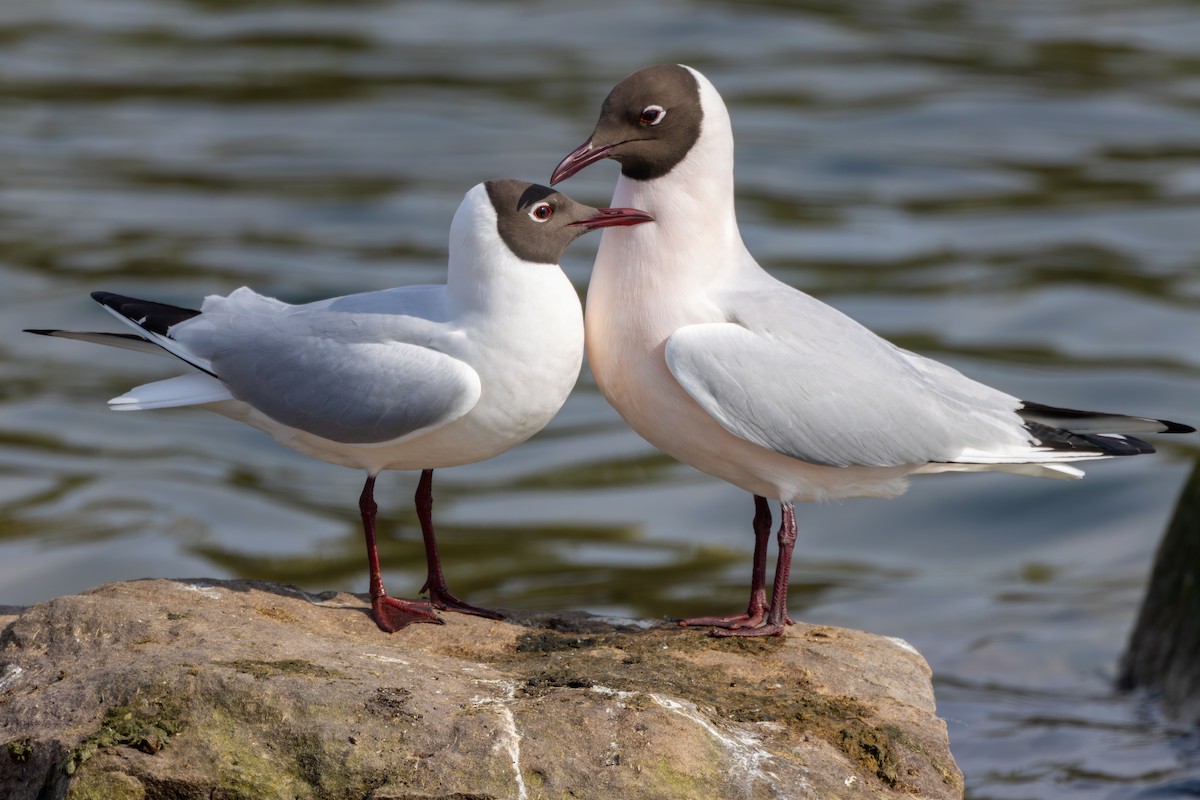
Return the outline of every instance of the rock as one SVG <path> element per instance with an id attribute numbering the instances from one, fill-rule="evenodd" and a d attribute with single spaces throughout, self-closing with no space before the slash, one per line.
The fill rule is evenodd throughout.
<path id="1" fill-rule="evenodd" d="M 582 614 L 553 615 L 516 612 L 505 623 L 449 614 L 445 626 L 415 625 L 389 637 L 374 626 L 362 597 L 346 594 L 308 595 L 293 588 L 257 582 L 148 580 L 109 585 L 0 616 L 0 796 L 11 800 L 205 798 L 371 798 L 375 800 L 481 800 L 485 798 L 764 798 L 963 797 L 962 778 L 949 752 L 945 725 L 935 714 L 929 667 L 908 644 L 859 632 L 799 624 L 784 639 L 719 639 L 669 625 L 619 624 Z"/>
<path id="2" fill-rule="evenodd" d="M 1197 462 L 1181 494 L 1169 526 L 1159 546 L 1146 595 L 1120 668 L 1118 687 L 1126 690 L 1145 688 L 1156 690 L 1162 708 L 1172 719 L 1200 726 L 1200 607 L 1200 462 Z"/>

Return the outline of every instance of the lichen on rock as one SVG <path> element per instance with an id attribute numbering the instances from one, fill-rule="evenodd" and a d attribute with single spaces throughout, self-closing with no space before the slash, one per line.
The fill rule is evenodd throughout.
<path id="1" fill-rule="evenodd" d="M 0 760 L 0 797 L 37 798 L 351 798 L 746 798 L 962 797 L 962 782 L 934 707 L 928 667 L 915 652 L 883 637 L 825 627 L 797 625 L 788 637 L 765 640 L 720 639 L 666 625 L 622 624 L 578 614 L 556 615 L 514 612 L 505 623 L 455 615 L 443 626 L 414 626 L 390 637 L 376 630 L 360 597 L 343 594 L 312 596 L 291 588 L 251 582 L 153 581 L 116 584 L 44 603 L 9 618 L 0 645 L 0 665 L 20 668 L 0 693 L 9 758 Z"/>

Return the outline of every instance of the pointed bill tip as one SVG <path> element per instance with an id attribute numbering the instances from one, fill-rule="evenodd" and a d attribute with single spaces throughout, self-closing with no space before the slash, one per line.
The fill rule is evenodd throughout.
<path id="1" fill-rule="evenodd" d="M 607 157 L 614 145 L 607 145 L 598 147 L 594 146 L 593 142 L 590 138 L 563 158 L 553 171 L 550 180 L 550 185 L 552 186 L 572 176 L 586 167 Z"/>
<path id="2" fill-rule="evenodd" d="M 603 208 L 596 210 L 596 214 L 586 219 L 570 224 L 574 226 L 583 228 L 588 231 L 606 227 L 631 226 L 654 221 L 654 217 L 648 213 L 635 208 Z"/>

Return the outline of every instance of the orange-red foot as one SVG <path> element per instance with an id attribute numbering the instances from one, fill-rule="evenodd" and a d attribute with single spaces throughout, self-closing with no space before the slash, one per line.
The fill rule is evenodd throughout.
<path id="1" fill-rule="evenodd" d="M 501 614 L 495 611 L 470 605 L 462 601 L 445 589 L 429 587 L 428 591 L 431 604 L 434 608 L 478 616 L 499 621 L 504 618 Z"/>
<path id="2" fill-rule="evenodd" d="M 413 623 L 421 623 L 444 624 L 443 620 L 436 614 L 429 603 L 399 599 L 388 596 L 381 596 L 372 600 L 372 616 L 379 628 L 387 633 L 393 633 Z"/>

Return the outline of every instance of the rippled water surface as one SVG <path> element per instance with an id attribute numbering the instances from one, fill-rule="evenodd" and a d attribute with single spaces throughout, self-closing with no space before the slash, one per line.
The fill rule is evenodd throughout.
<path id="1" fill-rule="evenodd" d="M 1200 5 L 1182 0 L 707 2 L 440 2 L 280 0 L 8 0 L 0 5 L 0 573 L 0 603 L 26 604 L 107 581 L 148 576 L 243 576 L 363 592 L 367 580 L 355 504 L 362 476 L 290 453 L 257 432 L 196 410 L 110 415 L 103 401 L 138 383 L 174 374 L 168 361 L 15 333 L 23 327 L 111 327 L 87 292 L 103 288 L 185 305 L 244 284 L 291 301 L 442 279 L 447 224 L 464 191 L 481 178 L 510 176 L 545 181 L 556 161 L 590 132 L 600 101 L 614 82 L 643 64 L 678 60 L 703 69 L 727 98 L 738 139 L 738 212 L 748 246 L 774 274 L 836 305 L 902 345 L 945 360 L 976 377 L 1038 401 L 1200 421 Z M 919 647 L 933 665 L 939 702 L 972 798 L 1168 798 L 1200 795 L 1197 741 L 1164 723 L 1149 704 L 1109 688 L 1158 540 L 1200 441 L 1160 440 L 1160 456 L 1090 465 L 1088 479 L 1073 483 L 978 475 L 923 478 L 903 498 L 800 508 L 793 616 L 906 638 Z M 439 472 L 435 510 L 452 588 L 479 605 L 607 612 L 650 617 L 732 610 L 743 603 L 751 550 L 749 496 L 656 454 L 609 409 L 586 373 L 558 419 L 532 442 L 488 463 Z M 416 475 L 388 473 L 379 483 L 386 581 L 396 594 L 414 594 L 424 574 L 411 499 Z M 564 187 L 580 200 L 604 205 L 617 170 L 609 163 L 586 171 Z M 582 292 L 596 241 L 581 240 L 565 263 Z"/>

